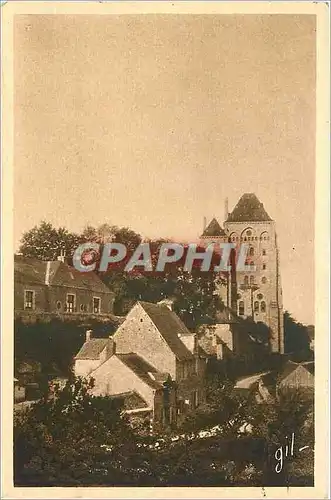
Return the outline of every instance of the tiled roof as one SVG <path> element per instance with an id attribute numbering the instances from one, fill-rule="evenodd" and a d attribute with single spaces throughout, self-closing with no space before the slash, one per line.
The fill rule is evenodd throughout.
<path id="1" fill-rule="evenodd" d="M 214 217 L 212 220 L 206 228 L 203 233 L 202 236 L 226 236 L 226 234 L 218 222 Z"/>
<path id="2" fill-rule="evenodd" d="M 240 222 L 245 221 L 249 222 L 260 221 L 270 221 L 272 220 L 264 208 L 263 204 L 260 202 L 254 193 L 245 193 L 239 200 L 233 211 L 228 215 L 227 222 Z"/>
<path id="3" fill-rule="evenodd" d="M 75 359 L 88 360 L 98 360 L 101 353 L 106 346 L 109 339 L 105 338 L 93 338 L 88 341 L 84 343 L 75 358 Z"/>
<path id="4" fill-rule="evenodd" d="M 117 358 L 119 359 L 131 370 L 144 382 L 151 387 L 155 389 L 158 389 L 162 387 L 162 381 L 164 381 L 168 378 L 168 374 L 161 374 L 151 365 L 142 358 L 135 353 L 129 353 L 125 354 L 116 354 Z"/>
<path id="5" fill-rule="evenodd" d="M 14 261 L 15 281 L 19 281 L 27 284 L 42 284 L 46 285 L 46 279 L 49 271 L 48 281 L 50 285 L 54 285 L 58 286 L 69 285 L 73 287 L 79 287 L 91 290 L 95 292 L 108 293 L 112 293 L 109 289 L 94 272 L 81 272 L 63 262 L 57 261 L 43 261 L 16 256 Z"/>
<path id="6" fill-rule="evenodd" d="M 178 360 L 192 359 L 193 355 L 192 354 L 178 336 L 179 335 L 193 335 L 191 333 L 177 315 L 166 306 L 162 305 L 158 305 L 146 302 L 138 302 L 140 304 L 151 319 L 166 342 Z"/>

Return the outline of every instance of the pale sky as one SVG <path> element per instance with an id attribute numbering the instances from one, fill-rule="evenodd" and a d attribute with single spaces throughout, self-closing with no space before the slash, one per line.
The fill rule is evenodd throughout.
<path id="1" fill-rule="evenodd" d="M 86 224 L 97 225 L 105 223 L 129 227 L 147 237 L 172 237 L 181 241 L 196 240 L 202 231 L 203 217 L 223 219 L 224 199 L 228 196 L 230 211 L 244 192 L 255 192 L 276 224 L 280 248 L 284 306 L 301 322 L 314 323 L 314 246 L 315 117 L 315 17 L 306 15 L 133 15 L 113 16 L 26 15 L 16 16 L 15 35 L 15 159 L 15 245 L 17 249 L 22 234 L 43 219 L 79 232 Z"/>

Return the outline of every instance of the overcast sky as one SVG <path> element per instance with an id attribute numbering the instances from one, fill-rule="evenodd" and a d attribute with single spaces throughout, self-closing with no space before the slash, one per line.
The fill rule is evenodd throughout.
<path id="1" fill-rule="evenodd" d="M 315 140 L 315 17 L 305 15 L 211 15 L 205 16 L 179 15 L 103 16 L 28 15 L 15 17 L 15 243 L 16 249 L 23 233 L 43 219 L 79 232 L 86 224 L 97 225 L 105 222 L 131 228 L 147 237 L 172 237 L 181 240 L 195 240 L 201 233 L 204 215 L 209 219 L 215 216 L 223 223 L 224 199 L 228 196 L 230 211 L 244 192 L 255 192 L 276 224 L 280 247 L 284 305 L 299 321 L 314 323 L 314 275 L 313 271 Z"/>

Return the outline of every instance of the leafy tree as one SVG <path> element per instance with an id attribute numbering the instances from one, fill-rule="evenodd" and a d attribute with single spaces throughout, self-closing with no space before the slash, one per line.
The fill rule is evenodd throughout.
<path id="1" fill-rule="evenodd" d="M 21 242 L 19 250 L 23 255 L 24 257 L 45 260 L 56 260 L 60 253 L 64 250 L 67 257 L 71 257 L 79 243 L 79 239 L 78 235 L 71 233 L 63 227 L 56 228 L 46 221 L 42 221 L 39 226 L 35 226 L 30 230 L 24 233 Z"/>
<path id="2" fill-rule="evenodd" d="M 288 311 L 285 311 L 284 316 L 284 335 L 285 353 L 290 354 L 293 360 L 298 361 L 304 360 L 309 358 L 311 354 L 310 351 L 310 342 L 308 330 L 308 327 L 299 322 L 294 319 Z"/>

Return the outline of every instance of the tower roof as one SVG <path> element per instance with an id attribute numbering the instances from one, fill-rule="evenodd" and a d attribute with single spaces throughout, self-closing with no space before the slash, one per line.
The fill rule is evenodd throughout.
<path id="1" fill-rule="evenodd" d="M 245 193 L 239 200 L 232 212 L 228 215 L 227 222 L 258 221 L 270 221 L 272 220 L 266 211 L 263 205 L 254 193 Z"/>
<path id="2" fill-rule="evenodd" d="M 226 234 L 223 229 L 215 218 L 212 219 L 212 220 L 206 228 L 203 233 L 202 236 L 226 236 Z"/>

